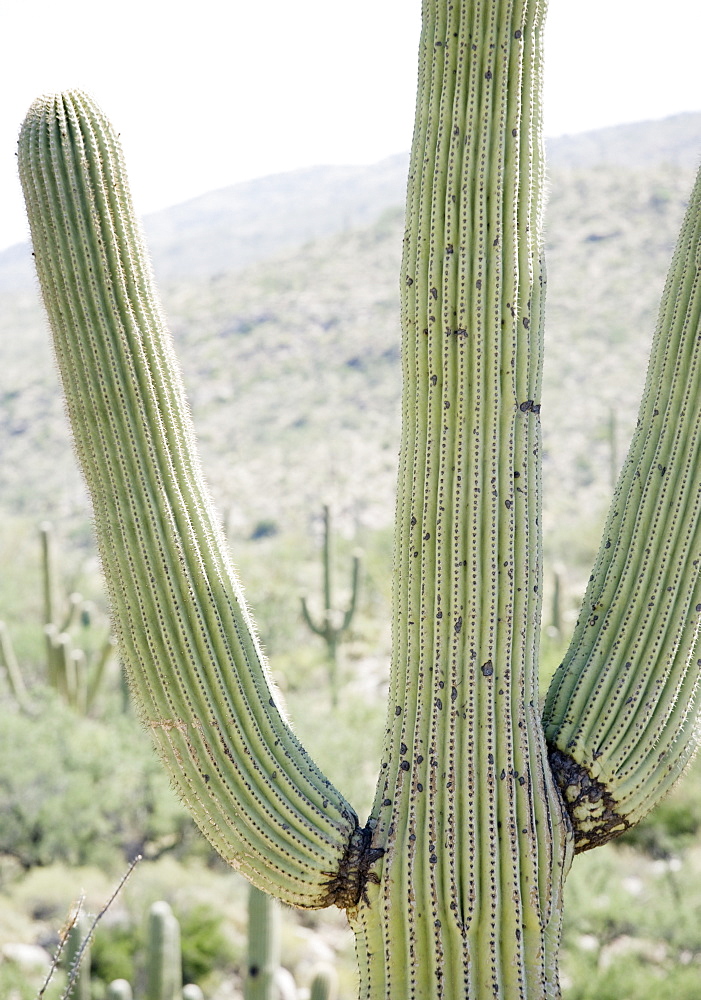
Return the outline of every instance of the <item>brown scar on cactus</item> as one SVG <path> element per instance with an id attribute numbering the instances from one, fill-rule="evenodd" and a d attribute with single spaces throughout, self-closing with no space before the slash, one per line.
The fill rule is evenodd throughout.
<path id="1" fill-rule="evenodd" d="M 559 749 L 550 746 L 548 755 L 552 772 L 562 796 L 562 800 L 573 831 L 575 843 L 575 853 L 580 853 L 606 843 L 619 836 L 633 825 L 628 819 L 617 812 L 617 803 L 608 787 L 590 774 L 587 768 Z"/>

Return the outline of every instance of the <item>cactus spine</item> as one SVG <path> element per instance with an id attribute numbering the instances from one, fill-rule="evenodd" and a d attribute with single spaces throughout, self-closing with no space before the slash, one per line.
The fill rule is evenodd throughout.
<path id="1" fill-rule="evenodd" d="M 350 626 L 356 609 L 359 583 L 360 558 L 357 554 L 353 556 L 350 597 L 346 612 L 335 611 L 332 596 L 332 574 L 330 510 L 328 505 L 323 505 L 322 567 L 323 579 L 323 610 L 320 624 L 315 623 L 310 613 L 306 598 L 300 598 L 303 617 L 310 630 L 321 637 L 326 644 L 332 705 L 336 707 L 338 700 L 338 646 L 344 634 Z"/>
<path id="2" fill-rule="evenodd" d="M 544 276 L 541 259 L 542 170 L 540 92 L 543 3 L 538 0 L 425 0 L 402 275 L 403 423 L 398 490 L 393 611 L 394 639 L 386 737 L 374 807 L 366 827 L 308 758 L 282 719 L 199 472 L 182 387 L 131 207 L 116 136 L 94 104 L 77 92 L 40 100 L 32 107 L 20 137 L 20 165 L 44 299 L 50 315 L 77 447 L 88 481 L 121 646 L 143 714 L 184 799 L 216 848 L 259 886 L 298 906 L 344 906 L 356 933 L 361 998 L 368 1000 L 544 1000 L 559 994 L 557 966 L 563 883 L 575 849 L 597 845 L 640 817 L 665 791 L 689 758 L 698 703 L 701 531 L 699 372 L 701 190 L 696 186 L 665 294 L 639 426 L 619 481 L 605 535 L 572 647 L 548 694 L 544 720 L 539 719 L 536 672 L 540 615 L 539 430 Z"/>

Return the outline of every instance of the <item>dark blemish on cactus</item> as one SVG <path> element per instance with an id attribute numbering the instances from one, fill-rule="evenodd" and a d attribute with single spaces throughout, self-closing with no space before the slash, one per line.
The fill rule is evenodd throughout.
<path id="1" fill-rule="evenodd" d="M 609 549 L 611 546 L 611 540 L 609 539 L 607 539 L 604 547 L 606 548 L 604 549 Z"/>
<path id="2" fill-rule="evenodd" d="M 513 506 L 513 501 L 511 500 L 506 500 L 505 503 L 505 507 L 509 510 L 511 510 Z"/>
<path id="3" fill-rule="evenodd" d="M 459 328 L 454 331 L 456 337 L 465 337 L 465 339 L 468 335 L 467 329 Z"/>
<path id="4" fill-rule="evenodd" d="M 405 772 L 409 770 L 410 768 L 410 763 L 405 760 L 400 763 L 400 769 Z"/>
<path id="5" fill-rule="evenodd" d="M 514 34 L 514 38 L 518 40 L 522 38 L 522 33 L 521 29 L 517 29 Z"/>
<path id="6" fill-rule="evenodd" d="M 448 244 L 445 249 L 445 253 L 448 255 L 452 254 L 454 251 L 454 249 L 452 244 Z"/>
<path id="7" fill-rule="evenodd" d="M 406 744 L 402 742 L 400 745 L 400 753 L 402 754 L 406 754 L 408 749 Z"/>
<path id="8" fill-rule="evenodd" d="M 434 300 L 437 300 L 438 296 L 438 292 L 436 287 L 432 287 L 430 291 L 430 293 Z"/>
<path id="9" fill-rule="evenodd" d="M 371 870 L 372 866 L 385 855 L 385 848 L 372 848 L 372 841 L 375 824 L 372 820 L 364 828 L 360 828 L 356 818 L 356 825 L 339 865 L 338 872 L 327 881 L 326 886 L 325 905 L 336 905 L 342 909 L 353 911 L 362 901 L 369 905 L 369 899 L 366 891 L 368 883 L 378 885 L 380 881 L 379 876 Z M 389 838 L 395 833 L 393 824 L 388 831 Z"/>
<path id="10" fill-rule="evenodd" d="M 204 772 L 202 776 L 205 783 L 208 783 L 211 779 L 210 780 L 210 775 Z"/>
<path id="11" fill-rule="evenodd" d="M 435 386 L 437 383 L 438 379 L 437 375 L 433 375 L 430 380 L 432 385 Z"/>
<path id="12" fill-rule="evenodd" d="M 618 806 L 609 789 L 567 754 L 554 747 L 549 747 L 548 752 L 551 768 L 574 834 L 575 853 L 579 853 L 605 843 L 623 833 L 631 824 L 627 819 L 616 812 Z"/>
<path id="13" fill-rule="evenodd" d="M 476 282 L 476 286 L 477 290 L 481 290 L 482 286 L 482 281 L 481 279 L 477 279 Z"/>
<path id="14" fill-rule="evenodd" d="M 482 673 L 486 677 L 491 677 L 493 674 L 493 664 L 491 660 L 487 660 L 480 668 Z"/>
<path id="15" fill-rule="evenodd" d="M 406 282 L 407 286 L 411 286 L 414 283 L 412 278 L 408 276 L 406 276 Z"/>
<path id="16" fill-rule="evenodd" d="M 438 697 L 436 697 L 435 700 L 435 706 L 439 711 L 442 710 L 443 706 L 442 700 Z"/>
<path id="17" fill-rule="evenodd" d="M 412 516 L 411 519 L 410 523 L 412 527 L 416 525 L 417 524 L 417 520 L 415 516 Z"/>
<path id="18" fill-rule="evenodd" d="M 454 631 L 456 635 L 460 633 L 462 627 L 463 621 L 461 615 L 456 621 L 454 627 Z"/>
<path id="19" fill-rule="evenodd" d="M 401 715 L 402 714 L 402 710 L 401 706 L 397 705 L 395 708 L 395 716 L 397 717 Z"/>

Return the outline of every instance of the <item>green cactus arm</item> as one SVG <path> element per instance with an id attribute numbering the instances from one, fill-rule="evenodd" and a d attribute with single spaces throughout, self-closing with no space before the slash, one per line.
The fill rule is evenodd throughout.
<path id="1" fill-rule="evenodd" d="M 234 575 L 198 463 L 182 382 L 161 312 L 128 189 L 118 139 L 100 110 L 83 93 L 71 92 L 38 100 L 28 112 L 19 140 L 19 162 L 42 293 L 51 323 L 77 451 L 92 497 L 99 548 L 110 595 L 115 632 L 140 710 L 159 752 L 200 827 L 223 856 L 253 880 L 296 906 L 328 905 L 340 888 L 353 882 L 354 860 L 364 839 L 353 810 L 310 759 L 289 728 L 272 694 L 267 670 L 239 584 Z"/>
<path id="2" fill-rule="evenodd" d="M 56 624 L 56 577 L 53 541 L 53 528 L 50 522 L 43 522 L 39 528 L 41 548 L 43 603 L 44 625 Z"/>
<path id="3" fill-rule="evenodd" d="M 321 624 L 316 624 L 310 612 L 306 596 L 300 596 L 303 619 L 312 632 L 325 639 L 330 653 L 350 625 L 356 610 L 359 587 L 360 571 L 360 557 L 357 553 L 353 555 L 351 575 L 351 592 L 348 606 L 342 617 L 340 624 L 333 625 L 332 572 L 332 556 L 331 519 L 329 505 L 324 505 L 322 510 L 323 522 L 322 563 L 322 588 L 323 608 Z"/>
<path id="4" fill-rule="evenodd" d="M 328 615 L 324 614 L 322 620 L 322 624 L 318 625 L 315 623 L 308 606 L 306 598 L 303 594 L 300 598 L 300 604 L 303 618 L 306 624 L 312 632 L 326 640 L 329 633 L 329 626 Z"/>
<path id="5" fill-rule="evenodd" d="M 355 614 L 358 600 L 360 576 L 360 566 L 361 562 L 360 555 L 356 553 L 352 558 L 351 583 L 351 591 L 349 603 L 343 617 L 339 632 L 343 633 L 349 628 Z"/>
<path id="6" fill-rule="evenodd" d="M 0 621 L 0 667 L 4 668 L 9 690 L 22 711 L 29 711 L 30 703 L 23 675 L 18 661 L 15 652 L 7 626 L 4 621 Z"/>
<path id="7" fill-rule="evenodd" d="M 572 856 L 572 842 L 559 793 L 550 773 L 538 710 L 536 679 L 540 605 L 540 394 L 544 281 L 541 238 L 542 162 L 540 106 L 542 3 L 425 0 L 416 122 L 410 169 L 402 276 L 403 422 L 398 490 L 393 609 L 394 635 L 387 732 L 373 815 L 375 844 L 384 848 L 379 885 L 368 884 L 368 901 L 353 918 L 361 961 L 361 998 L 543 998 L 557 995 L 557 952 L 564 878 Z"/>
<path id="8" fill-rule="evenodd" d="M 544 707 L 544 725 L 553 763 L 575 825 L 578 851 L 597 845 L 638 821 L 666 793 L 698 746 L 696 723 L 701 705 L 699 684 L 701 603 L 701 356 L 700 346 L 701 318 L 701 173 L 694 187 L 664 292 L 636 431 L 618 482 L 573 640 L 551 684 Z"/>

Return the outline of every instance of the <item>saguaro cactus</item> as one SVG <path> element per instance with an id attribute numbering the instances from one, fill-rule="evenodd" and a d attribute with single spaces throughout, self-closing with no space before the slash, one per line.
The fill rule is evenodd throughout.
<path id="1" fill-rule="evenodd" d="M 258 886 L 297 906 L 344 906 L 356 935 L 362 999 L 524 1000 L 556 996 L 563 883 L 575 850 L 595 846 L 633 822 L 661 796 L 689 757 L 698 705 L 701 527 L 699 284 L 701 184 L 695 188 L 664 298 L 638 430 L 623 470 L 579 626 L 539 719 L 536 676 L 540 609 L 539 449 L 541 338 L 544 289 L 540 234 L 542 175 L 540 92 L 543 3 L 537 0 L 425 0 L 402 275 L 403 404 L 393 598 L 393 650 L 387 728 L 375 803 L 366 826 L 303 751 L 278 709 L 254 633 L 199 471 L 183 391 L 128 194 L 117 138 L 100 112 L 80 93 L 45 98 L 33 105 L 20 136 L 20 165 L 44 299 L 51 318 L 71 421 L 89 487 L 120 646 L 144 718 L 183 798 L 216 848 Z"/>
<path id="2" fill-rule="evenodd" d="M 332 705 L 336 707 L 338 699 L 338 646 L 353 619 L 357 603 L 360 569 L 360 558 L 357 554 L 353 557 L 351 577 L 351 589 L 350 598 L 345 612 L 335 610 L 332 597 L 332 565 L 331 554 L 332 544 L 329 505 L 323 505 L 322 567 L 323 579 L 323 608 L 319 625 L 314 621 L 305 597 L 301 598 L 302 615 L 310 630 L 321 637 L 325 642 L 329 667 L 329 676 Z"/>

